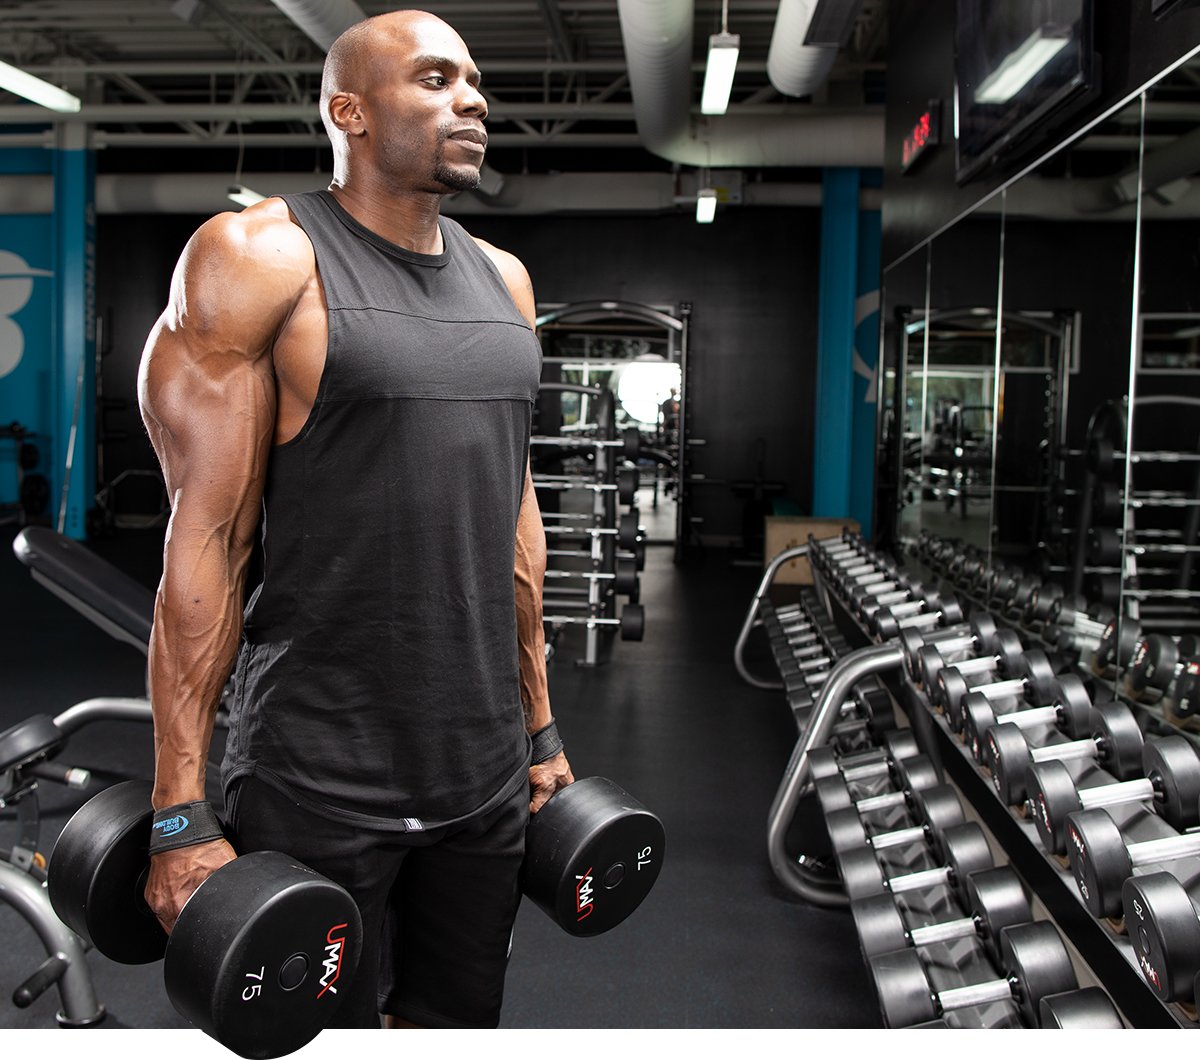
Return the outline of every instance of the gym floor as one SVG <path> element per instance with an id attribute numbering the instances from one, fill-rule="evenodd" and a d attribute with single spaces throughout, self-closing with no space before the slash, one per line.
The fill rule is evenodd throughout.
<path id="1" fill-rule="evenodd" d="M 644 642 L 614 644 L 610 662 L 592 669 L 574 665 L 583 652 L 581 630 L 563 636 L 550 666 L 552 702 L 576 776 L 605 775 L 628 789 L 663 819 L 668 839 L 664 868 L 654 891 L 633 917 L 605 936 L 583 940 L 568 937 L 528 901 L 521 908 L 507 983 L 504 1028 L 872 1028 L 880 1024 L 848 913 L 811 907 L 789 899 L 769 871 L 765 820 L 796 734 L 781 694 L 752 690 L 739 679 L 732 665 L 732 647 L 761 572 L 714 551 L 687 569 L 674 566 L 670 545 L 651 544 L 640 592 L 647 616 Z M 11 527 L 0 540 L 0 589 L 10 621 L 0 651 L 6 691 L 0 706 L 0 730 L 34 713 L 54 714 L 91 695 L 144 695 L 144 657 L 107 636 L 35 583 L 11 554 Z M 145 725 L 105 721 L 81 730 L 58 757 L 93 771 L 92 787 L 82 793 L 41 785 L 42 847 L 48 852 L 68 815 L 101 787 L 121 779 L 152 776 L 151 730 Z M 128 968 L 88 954 L 98 995 L 110 1014 L 102 1027 L 173 1028 L 186 1026 L 164 996 L 159 965 Z M 33 932 L 11 908 L 0 903 L 0 1028 L 53 1028 L 58 996 L 53 989 L 24 1011 L 11 1005 L 10 993 L 45 957 Z M 123 531 L 90 547 L 151 587 L 160 573 L 162 531 Z M 16 814 L 0 810 L 0 843 L 11 843 Z M 210 798 L 220 798 L 210 769 Z"/>

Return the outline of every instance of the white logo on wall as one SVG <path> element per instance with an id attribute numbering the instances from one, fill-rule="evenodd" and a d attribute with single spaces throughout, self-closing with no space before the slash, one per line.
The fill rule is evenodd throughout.
<path id="1" fill-rule="evenodd" d="M 24 350 L 24 335 L 20 327 L 11 317 L 25 307 L 32 295 L 34 277 L 52 277 L 52 272 L 31 267 L 18 255 L 9 251 L 0 250 L 0 379 L 16 369 L 22 358 Z"/>

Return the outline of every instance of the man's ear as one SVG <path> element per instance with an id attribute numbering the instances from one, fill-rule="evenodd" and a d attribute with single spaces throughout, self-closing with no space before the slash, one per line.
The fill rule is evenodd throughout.
<path id="1" fill-rule="evenodd" d="M 348 135 L 362 135 L 365 131 L 365 118 L 359 97 L 356 93 L 341 92 L 331 95 L 328 106 L 328 112 L 335 127 Z"/>

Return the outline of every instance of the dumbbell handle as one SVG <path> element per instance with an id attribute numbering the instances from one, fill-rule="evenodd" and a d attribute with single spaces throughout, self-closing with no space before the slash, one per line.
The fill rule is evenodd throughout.
<path id="1" fill-rule="evenodd" d="M 897 623 L 898 629 L 918 629 L 935 627 L 941 619 L 943 612 L 937 611 L 909 615 L 900 619 Z"/>
<path id="2" fill-rule="evenodd" d="M 859 587 L 868 595 L 878 597 L 888 594 L 894 593 L 906 595 L 907 591 L 900 587 L 900 583 L 894 580 L 886 580 L 868 584 L 860 583 Z"/>
<path id="3" fill-rule="evenodd" d="M 797 661 L 797 668 L 801 671 L 816 669 L 824 666 L 828 669 L 828 659 L 823 653 L 817 653 L 810 658 Z"/>
<path id="4" fill-rule="evenodd" d="M 903 805 L 906 803 L 906 792 L 896 791 L 862 799 L 854 803 L 856 811 L 861 814 Z"/>
<path id="5" fill-rule="evenodd" d="M 972 634 L 962 634 L 935 642 L 939 652 L 945 653 L 973 648 L 976 644 L 976 637 Z M 957 666 L 960 664 L 952 664 Z"/>
<path id="6" fill-rule="evenodd" d="M 890 579 L 888 572 L 876 568 L 861 576 L 856 583 L 856 587 L 867 590 L 872 586 L 882 583 L 888 583 Z"/>
<path id="7" fill-rule="evenodd" d="M 925 604 L 924 599 L 914 599 L 898 603 L 890 607 L 892 617 L 898 619 L 919 613 L 924 608 Z"/>
<path id="8" fill-rule="evenodd" d="M 1011 1000 L 1013 995 L 1009 981 L 1005 978 L 946 990 L 934 995 L 940 1008 L 945 1012 L 984 1004 Z"/>
<path id="9" fill-rule="evenodd" d="M 945 884 L 950 876 L 951 868 L 944 866 L 928 869 L 893 877 L 886 881 L 887 889 L 894 895 L 916 890 L 920 890 Z"/>
<path id="10" fill-rule="evenodd" d="M 1129 845 L 1126 849 L 1132 866 L 1137 867 L 1143 865 L 1170 861 L 1193 856 L 1200 852 L 1200 835 L 1192 832 L 1153 840 L 1143 841 Z"/>
<path id="11" fill-rule="evenodd" d="M 909 597 L 909 590 L 897 589 L 878 595 L 875 599 L 875 603 L 879 609 L 898 606 L 903 604 Z"/>
<path id="12" fill-rule="evenodd" d="M 1081 805 L 1084 809 L 1103 807 L 1109 805 L 1117 805 L 1146 798 L 1154 798 L 1157 794 L 1154 784 L 1148 779 L 1142 778 L 1117 783 L 1100 785 L 1079 790 L 1077 794 Z"/>
<path id="13" fill-rule="evenodd" d="M 962 918 L 911 929 L 906 933 L 913 946 L 923 946 L 965 938 L 974 937 L 977 933 L 977 927 L 973 918 Z"/>
<path id="14" fill-rule="evenodd" d="M 1098 742 L 1095 738 L 1089 738 L 1037 747 L 1030 750 L 1030 759 L 1035 763 L 1046 761 L 1062 761 L 1095 758 Z"/>
<path id="15" fill-rule="evenodd" d="M 848 768 L 843 768 L 842 777 L 844 781 L 850 782 L 888 775 L 890 771 L 890 761 L 885 757 L 875 761 Z"/>
<path id="16" fill-rule="evenodd" d="M 959 674 L 965 677 L 973 674 L 984 673 L 994 670 L 1001 661 L 1000 657 L 995 655 L 986 655 L 967 659 L 952 663 L 948 663 L 946 667 L 955 669 Z M 948 650 L 945 645 L 938 645 L 939 651 L 944 652 Z"/>
<path id="17" fill-rule="evenodd" d="M 1048 705 L 1019 710 L 1005 714 L 995 715 L 993 720 L 997 723 L 1010 724 L 1022 729 L 1048 723 L 1052 724 L 1056 722 L 1059 714 L 1059 707 L 1052 705 Z"/>
<path id="18" fill-rule="evenodd" d="M 926 833 L 923 826 L 914 826 L 907 828 L 879 834 L 868 838 L 868 843 L 873 849 L 878 850 L 901 846 L 920 841 L 924 838 Z"/>
<path id="19" fill-rule="evenodd" d="M 878 570 L 877 566 L 873 563 L 865 562 L 844 570 L 840 573 L 846 577 L 855 577 L 859 575 L 864 575 Z"/>
<path id="20" fill-rule="evenodd" d="M 989 699 L 997 698 L 1013 694 L 1021 694 L 1025 691 L 1027 682 L 1024 678 L 1016 678 L 972 687 L 970 691 L 982 694 Z"/>

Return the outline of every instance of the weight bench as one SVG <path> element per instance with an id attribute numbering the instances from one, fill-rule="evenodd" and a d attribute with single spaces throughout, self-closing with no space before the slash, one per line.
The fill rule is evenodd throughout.
<path id="1" fill-rule="evenodd" d="M 37 780 L 50 780 L 80 789 L 91 780 L 87 772 L 52 762 L 72 733 L 95 720 L 153 722 L 148 698 L 98 697 L 79 702 L 54 717 L 43 714 L 33 716 L 0 733 L 0 803 L 16 807 L 20 836 L 12 851 L 0 856 L 0 900 L 16 909 L 32 926 L 47 952 L 47 960 L 14 992 L 14 1004 L 25 1007 L 51 986 L 57 986 L 63 1006 L 56 1018 L 62 1026 L 86 1026 L 103 1020 L 106 1010 L 98 1004 L 84 957 L 85 945 L 54 913 L 39 877 L 44 875 L 44 859 L 37 852 Z M 14 555 L 29 569 L 34 580 L 114 638 L 147 654 L 153 617 L 154 593 L 79 543 L 44 527 L 27 527 L 18 534 L 13 543 Z"/>

